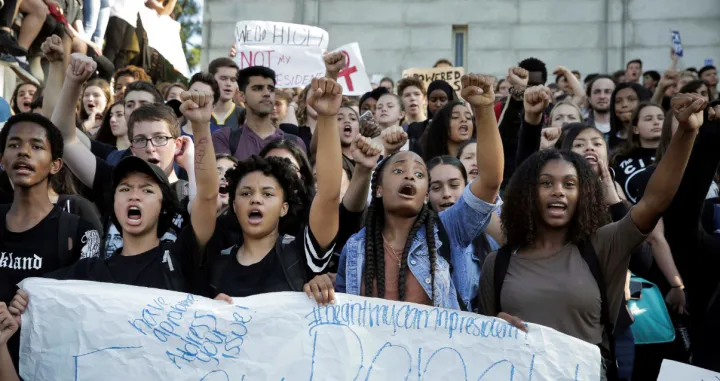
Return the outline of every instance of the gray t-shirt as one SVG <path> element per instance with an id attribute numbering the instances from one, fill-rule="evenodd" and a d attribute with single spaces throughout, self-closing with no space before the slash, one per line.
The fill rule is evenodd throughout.
<path id="1" fill-rule="evenodd" d="M 489 254 L 483 267 L 480 285 L 481 302 L 480 310 L 484 315 L 495 316 L 500 312 L 505 312 L 529 323 L 535 323 L 553 328 L 561 332 L 593 344 L 603 343 L 603 326 L 601 322 L 601 298 L 597 284 L 587 264 L 583 259 L 576 244 L 568 244 L 552 257 L 540 258 L 512 255 L 501 293 L 501 311 L 495 311 L 494 272 L 496 253 Z M 637 229 L 629 212 L 622 220 L 601 227 L 590 240 L 597 254 L 607 289 L 610 320 L 616 321 L 624 295 L 625 282 L 631 255 L 636 247 L 648 237 Z"/>

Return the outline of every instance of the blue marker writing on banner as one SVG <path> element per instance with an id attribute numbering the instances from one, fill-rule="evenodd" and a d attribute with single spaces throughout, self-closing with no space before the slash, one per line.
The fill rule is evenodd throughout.
<path id="1" fill-rule="evenodd" d="M 679 31 L 675 30 L 674 29 L 671 33 L 674 52 L 679 57 L 683 57 L 683 49 L 680 35 Z"/>

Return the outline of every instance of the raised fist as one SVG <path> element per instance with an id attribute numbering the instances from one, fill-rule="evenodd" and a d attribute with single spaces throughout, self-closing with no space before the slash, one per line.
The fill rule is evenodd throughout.
<path id="1" fill-rule="evenodd" d="M 508 69 L 508 74 L 506 80 L 514 87 L 519 90 L 523 90 L 527 85 L 529 76 L 529 72 L 523 68 L 517 67 L 512 67 Z"/>
<path id="2" fill-rule="evenodd" d="M 75 83 L 81 84 L 88 80 L 95 72 L 97 67 L 97 63 L 94 60 L 87 56 L 79 53 L 73 53 L 70 57 L 70 61 L 66 73 L 66 79 Z"/>
<path id="3" fill-rule="evenodd" d="M 311 89 L 307 100 L 307 104 L 320 115 L 325 116 L 334 116 L 338 113 L 342 100 L 342 86 L 333 80 L 326 78 L 316 78 L 312 80 Z"/>
<path id="4" fill-rule="evenodd" d="M 56 62 L 64 60 L 64 46 L 61 37 L 56 35 L 52 35 L 43 42 L 41 46 L 42 53 L 49 62 Z"/>
<path id="5" fill-rule="evenodd" d="M 524 108 L 526 115 L 529 114 L 533 116 L 541 115 L 551 102 L 551 96 L 550 89 L 543 85 L 539 86 L 534 86 L 526 89 L 524 93 Z M 533 123 L 538 125 L 539 123 Z"/>
<path id="6" fill-rule="evenodd" d="M 659 83 L 659 86 L 663 89 L 673 86 L 678 82 L 679 78 L 679 72 L 676 70 L 668 70 L 664 72 L 662 77 Z"/>
<path id="7" fill-rule="evenodd" d="M 541 139 L 540 148 L 541 150 L 554 148 L 557 142 L 562 134 L 562 129 L 559 127 L 548 127 L 542 129 L 541 134 Z"/>
<path id="8" fill-rule="evenodd" d="M 206 93 L 195 90 L 190 90 L 188 91 L 183 91 L 180 95 L 180 99 L 182 103 L 180 110 L 186 118 L 194 124 L 203 125 L 210 123 L 213 107 L 213 103 L 214 99 L 213 94 Z"/>
<path id="9" fill-rule="evenodd" d="M 353 145 L 352 157 L 356 164 L 370 170 L 374 169 L 376 166 L 380 155 L 382 154 L 383 148 L 379 143 L 373 141 L 372 138 L 365 137 L 358 134 L 355 138 Z"/>
<path id="10" fill-rule="evenodd" d="M 405 144 L 408 140 L 408 136 L 402 127 L 397 126 L 388 128 L 382 131 L 380 135 L 385 149 L 385 154 L 389 155 L 401 149 Z"/>
<path id="11" fill-rule="evenodd" d="M 493 88 L 494 78 L 489 76 L 474 74 L 467 75 L 463 75 L 461 79 L 462 88 L 461 95 L 468 103 L 474 107 L 493 106 L 495 102 L 495 97 Z"/>
<path id="12" fill-rule="evenodd" d="M 346 64 L 345 59 L 345 55 L 341 52 L 335 52 L 324 55 L 324 60 L 327 72 L 332 73 L 338 73 L 344 68 Z"/>
<path id="13" fill-rule="evenodd" d="M 679 127 L 688 131 L 693 131 L 698 129 L 703 123 L 703 110 L 707 107 L 707 102 L 704 98 L 697 94 L 691 93 L 682 93 L 674 96 L 671 101 L 671 107 L 674 115 L 679 122 L 680 122 Z"/>

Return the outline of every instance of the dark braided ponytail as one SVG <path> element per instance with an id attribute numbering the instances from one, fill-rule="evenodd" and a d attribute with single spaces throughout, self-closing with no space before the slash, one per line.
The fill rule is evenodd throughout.
<path id="1" fill-rule="evenodd" d="M 365 296 L 372 297 L 375 282 L 377 279 L 378 297 L 384 299 L 385 291 L 385 257 L 384 240 L 382 234 L 384 226 L 384 206 L 381 198 L 377 197 L 377 190 L 381 182 L 384 166 L 393 155 L 391 155 L 378 164 L 371 181 L 371 192 L 372 200 L 368 208 L 366 219 L 364 283 L 365 281 Z M 436 221 L 436 215 L 428 206 L 424 204 L 412 227 L 407 239 L 401 258 L 398 281 L 399 300 L 405 300 L 408 255 L 415 235 L 424 224 L 428 246 L 430 265 L 432 294 L 431 299 L 434 305 L 435 297 L 435 276 L 437 257 L 437 247 L 434 232 Z"/>

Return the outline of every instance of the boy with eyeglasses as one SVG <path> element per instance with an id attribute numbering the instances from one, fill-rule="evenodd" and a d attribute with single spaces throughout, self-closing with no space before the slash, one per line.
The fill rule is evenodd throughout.
<path id="1" fill-rule="evenodd" d="M 114 251 L 122 247 L 117 241 L 109 238 L 112 234 L 120 231 L 110 218 L 112 214 L 112 182 L 111 175 L 113 166 L 95 155 L 80 140 L 74 127 L 75 113 L 74 102 L 80 95 L 83 84 L 95 70 L 95 62 L 86 56 L 73 53 L 65 76 L 65 80 L 56 106 L 51 119 L 62 131 L 65 144 L 64 160 L 78 179 L 93 190 L 95 200 L 105 220 L 106 246 L 102 252 L 105 257 L 112 256 Z M 181 204 L 186 206 L 193 198 L 195 186 L 190 189 L 187 181 L 179 180 L 174 169 L 175 162 L 186 168 L 192 167 L 194 152 L 192 144 L 180 138 L 180 127 L 174 112 L 170 107 L 161 104 L 139 103 L 138 107 L 134 107 L 127 123 L 128 133 L 131 143 L 130 149 L 133 155 L 159 167 L 167 177 L 172 188 Z M 188 223 L 187 209 L 179 206 L 172 211 L 173 215 L 172 222 L 160 238 L 164 241 L 176 241 L 179 231 Z M 194 173 L 188 173 L 190 182 L 194 184 Z M 107 248 L 109 242 L 112 249 Z"/>

